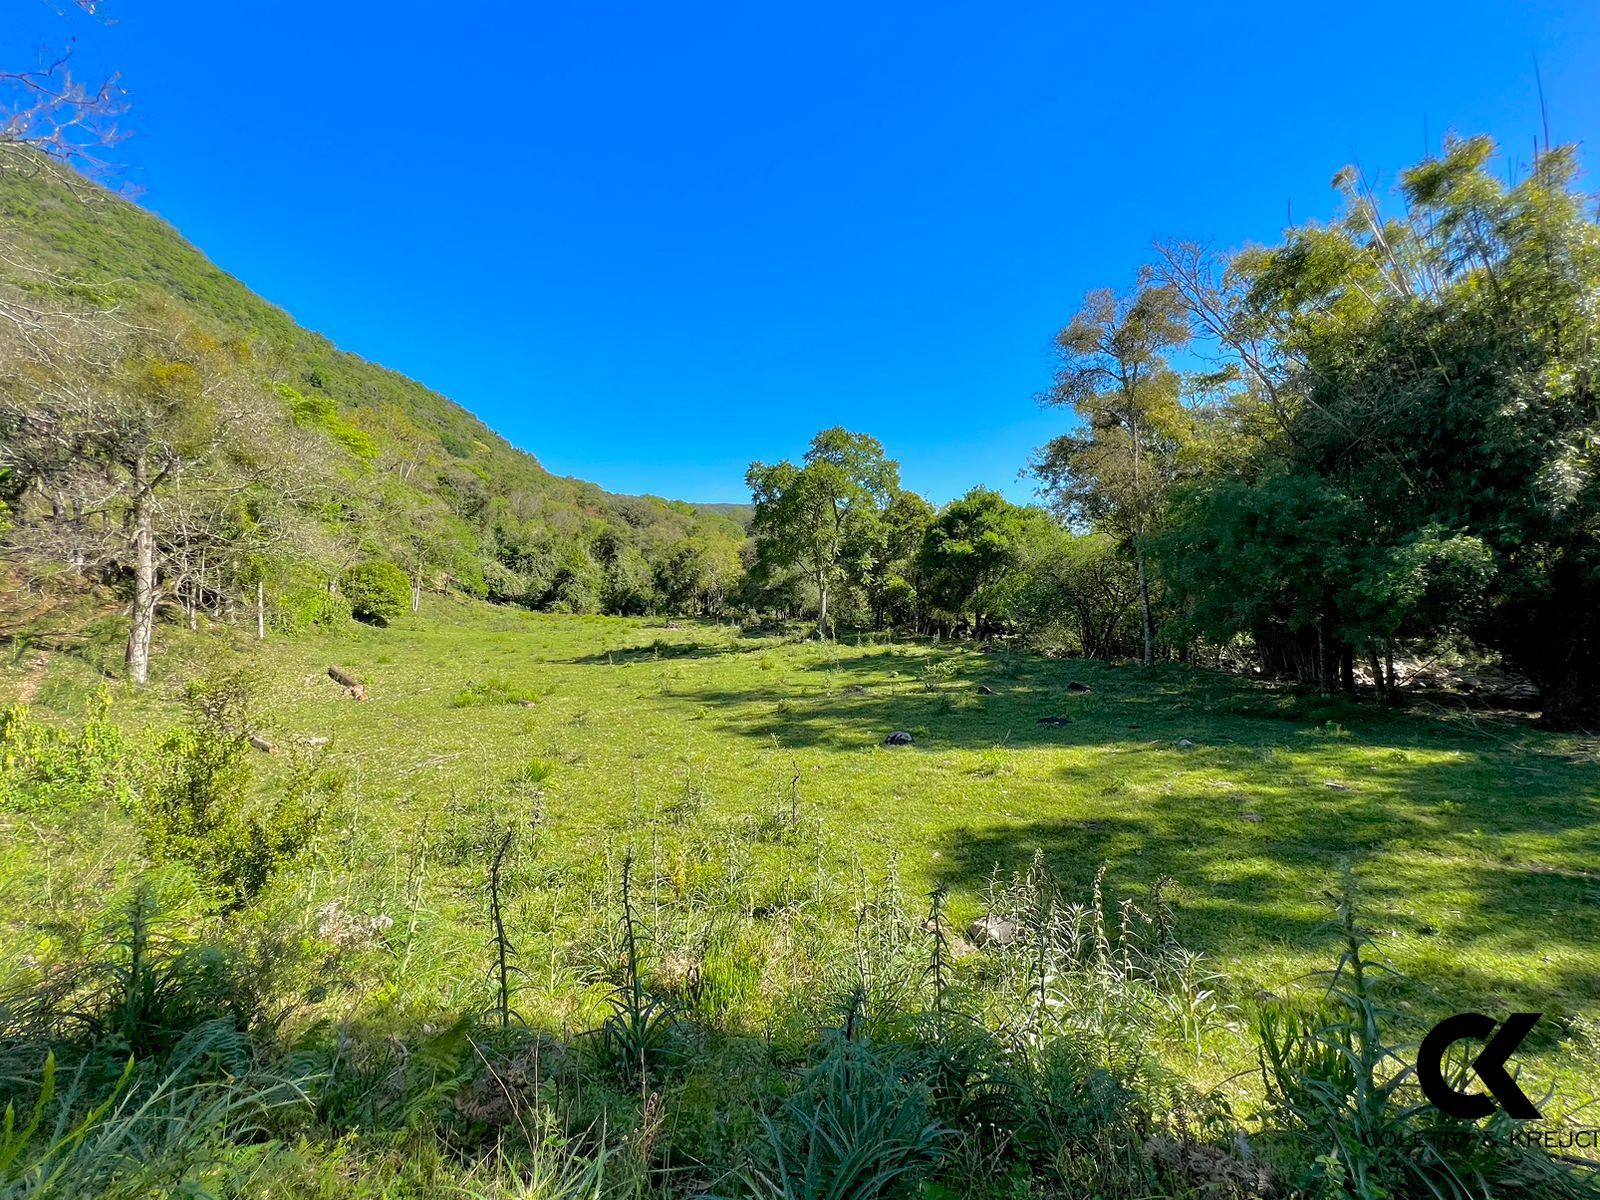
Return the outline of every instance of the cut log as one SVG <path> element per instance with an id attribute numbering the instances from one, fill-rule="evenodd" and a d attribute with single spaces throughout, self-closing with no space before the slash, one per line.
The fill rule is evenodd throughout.
<path id="1" fill-rule="evenodd" d="M 335 666 L 329 666 L 327 673 L 334 681 L 347 688 L 357 688 L 362 686 L 361 682 L 358 677 Z"/>
<path id="2" fill-rule="evenodd" d="M 268 739 L 258 734 L 250 734 L 247 739 L 250 745 L 258 750 L 268 754 L 278 754 L 278 747 Z"/>

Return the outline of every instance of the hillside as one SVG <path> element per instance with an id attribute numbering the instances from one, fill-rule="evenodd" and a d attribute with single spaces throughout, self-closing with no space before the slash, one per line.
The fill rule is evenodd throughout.
<path id="1" fill-rule="evenodd" d="M 408 557 L 399 547 L 420 524 L 439 529 L 435 567 L 457 587 L 534 607 L 584 611 L 647 611 L 663 604 L 657 584 L 669 557 L 707 559 L 731 577 L 746 516 L 737 505 L 696 505 L 654 497 L 613 495 L 590 483 L 553 475 L 465 409 L 422 384 L 336 347 L 223 271 L 164 220 L 44 160 L 9 156 L 0 172 L 0 229 L 13 287 L 25 291 L 53 290 L 70 302 L 113 302 L 120 308 L 167 300 L 222 337 L 247 341 L 254 374 L 287 404 L 297 424 L 323 427 L 346 453 L 338 470 L 379 476 L 354 489 L 364 497 L 384 491 L 383 509 L 410 514 L 403 529 L 384 529 L 380 520 L 359 531 L 366 550 L 398 561 Z M 693 580 L 697 592 L 717 591 L 725 579 Z"/>

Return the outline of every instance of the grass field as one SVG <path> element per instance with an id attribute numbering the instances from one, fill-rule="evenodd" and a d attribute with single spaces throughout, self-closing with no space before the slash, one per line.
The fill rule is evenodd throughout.
<path id="1" fill-rule="evenodd" d="M 543 615 L 431 597 L 421 613 L 386 628 L 255 644 L 226 633 L 166 633 L 159 678 L 142 694 L 115 692 L 114 717 L 130 729 L 173 722 L 178 680 L 204 665 L 244 661 L 258 681 L 262 731 L 286 749 L 318 737 L 351 781 L 336 823 L 304 865 L 262 902 L 310 930 L 331 903 L 394 923 L 356 982 L 332 1005 L 367 1020 L 415 1021 L 488 1003 L 491 959 L 483 880 L 498 828 L 540 813 L 507 915 L 522 972 L 515 1006 L 533 1025 L 570 1031 L 595 1022 L 618 950 L 608 927 L 622 857 L 632 850 L 655 978 L 667 981 L 692 960 L 724 1028 L 754 1032 L 825 1002 L 800 910 L 847 942 L 854 906 L 896 887 L 914 908 L 939 884 L 959 925 L 981 914 L 991 874 L 1018 871 L 1041 849 L 1070 892 L 1085 895 L 1102 864 L 1109 896 L 1146 898 L 1159 876 L 1172 877 L 1182 938 L 1220 978 L 1202 1055 L 1164 1047 L 1190 1078 L 1249 1104 L 1253 1009 L 1337 958 L 1328 897 L 1350 867 L 1379 953 L 1404 975 L 1383 993 L 1410 1037 L 1450 1011 L 1549 1013 L 1520 1058 L 1529 1095 L 1554 1089 L 1553 1118 L 1591 1099 L 1600 1009 L 1600 772 L 1593 744 L 1457 711 L 1390 713 L 1173 665 L 1152 669 L 870 637 L 827 644 L 709 624 Z M 127 882 L 138 860 L 110 815 L 59 827 L 37 819 L 9 819 L 3 894 L 8 939 L 46 958 L 56 929 Z M 102 679 L 90 653 L 12 666 L 4 687 L 30 690 L 35 713 L 70 722 Z M 325 673 L 333 663 L 363 678 L 371 699 L 355 703 Z M 881 744 L 893 729 L 913 734 L 909 748 Z"/>

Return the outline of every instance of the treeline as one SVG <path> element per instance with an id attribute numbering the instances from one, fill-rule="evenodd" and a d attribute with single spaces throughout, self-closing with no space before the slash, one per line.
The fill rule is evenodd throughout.
<path id="1" fill-rule="evenodd" d="M 1358 173 L 1340 173 L 1345 210 L 1337 221 L 1288 229 L 1278 244 L 1222 255 L 1194 242 L 1163 242 L 1127 292 L 1094 291 L 1056 338 L 1061 367 L 1043 402 L 1072 411 L 1074 428 L 1041 448 L 1030 465 L 1059 524 L 979 488 L 937 514 L 898 488 L 897 472 L 874 439 L 835 430 L 819 435 L 800 465 L 752 466 L 758 576 L 779 608 L 808 590 L 824 628 L 841 601 L 853 618 L 983 633 L 1002 625 L 1091 654 L 1252 659 L 1260 670 L 1330 690 L 1363 686 L 1392 697 L 1399 682 L 1396 661 L 1495 655 L 1538 685 L 1548 723 L 1570 726 L 1600 723 L 1600 236 L 1570 148 L 1545 149 L 1518 183 L 1502 181 L 1489 139 L 1458 140 L 1401 176 L 1401 212 L 1387 215 Z"/>
<path id="2" fill-rule="evenodd" d="M 1126 292 L 1093 291 L 1057 336 L 1060 370 L 1042 400 L 1074 418 L 1029 464 L 1047 504 L 1022 508 L 981 487 L 939 510 L 900 486 L 897 467 L 874 438 L 836 428 L 819 434 L 798 463 L 752 464 L 749 538 L 737 512 L 617 495 L 549 475 L 462 410 L 413 382 L 336 350 L 212 266 L 160 221 L 13 147 L 0 174 L 6 264 L 0 282 L 0 500 L 9 510 L 4 552 L 26 584 L 86 577 L 123 591 L 133 617 L 128 664 L 137 679 L 160 604 L 242 620 L 259 599 L 259 620 L 287 628 L 390 614 L 434 586 L 546 611 L 816 617 L 822 630 L 892 627 L 979 637 L 1005 632 L 1072 653 L 1240 662 L 1321 688 L 1396 693 L 1404 664 L 1448 655 L 1498 657 L 1538 685 L 1549 722 L 1574 726 L 1600 722 L 1600 404 L 1596 391 L 1600 239 L 1569 148 L 1542 151 L 1519 182 L 1502 181 L 1488 139 L 1459 140 L 1401 176 L 1399 213 L 1386 214 L 1361 176 L 1345 171 L 1340 219 L 1286 230 L 1278 244 L 1223 255 L 1192 242 L 1163 242 Z"/>

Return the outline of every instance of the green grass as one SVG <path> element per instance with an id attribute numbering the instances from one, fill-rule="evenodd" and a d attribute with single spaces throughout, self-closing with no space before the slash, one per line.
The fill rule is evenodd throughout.
<path id="1" fill-rule="evenodd" d="M 1174 666 L 1150 669 L 874 638 L 822 644 L 704 624 L 669 630 L 660 621 L 539 615 L 433 598 L 420 616 L 327 638 L 244 643 L 165 629 L 158 678 L 143 695 L 119 693 L 112 716 L 132 727 L 170 722 L 177 682 L 201 660 L 223 654 L 246 657 L 259 677 L 267 732 L 285 748 L 319 737 L 353 781 L 346 817 L 295 882 L 292 909 L 344 895 L 412 930 L 390 973 L 349 1003 L 366 1011 L 420 1013 L 481 998 L 488 962 L 481 891 L 489 826 L 538 817 L 528 881 L 511 910 L 529 977 L 517 1005 L 552 1026 L 576 1026 L 604 1009 L 599 980 L 617 961 L 599 932 L 573 933 L 630 848 L 658 879 L 641 903 L 665 972 L 679 944 L 700 943 L 719 1013 L 753 1028 L 777 1010 L 772 995 L 807 984 L 799 970 L 764 960 L 752 926 L 822 888 L 807 876 L 881 880 L 893 868 L 913 895 L 946 884 L 957 920 L 978 916 L 991 872 L 1022 869 L 1036 850 L 1080 893 L 1103 863 L 1115 895 L 1142 895 L 1163 874 L 1175 879 L 1183 936 L 1226 981 L 1227 1019 L 1211 1030 L 1199 1081 L 1212 1084 L 1251 1064 L 1250 1009 L 1262 992 L 1281 994 L 1338 955 L 1327 899 L 1347 863 L 1356 873 L 1378 949 L 1409 979 L 1389 996 L 1414 1035 L 1448 1012 L 1534 1010 L 1551 1015 L 1524 1063 L 1530 1095 L 1551 1086 L 1573 1103 L 1589 1096 L 1600 1002 L 1600 776 L 1590 744 L 1458 714 L 1396 714 Z M 22 824 L 1 862 L 10 936 L 46 941 L 51 913 L 104 892 L 127 870 L 113 832 L 52 834 Z M 34 710 L 70 719 L 100 678 L 81 661 L 58 656 L 38 690 Z M 746 923 L 713 935 L 673 926 L 672 899 L 699 895 L 743 912 Z M 365 680 L 370 700 L 354 703 L 324 673 L 333 662 Z M 912 747 L 883 747 L 890 730 L 911 731 Z M 792 826 L 803 828 L 804 847 L 784 843 Z"/>

